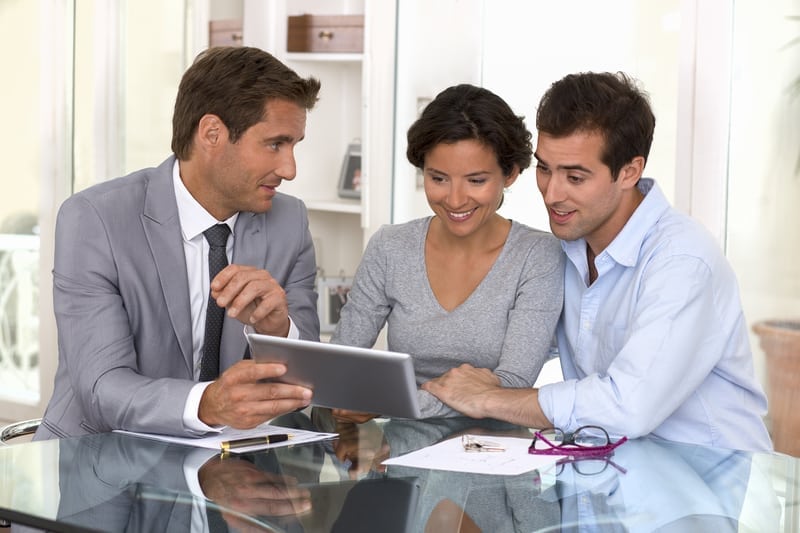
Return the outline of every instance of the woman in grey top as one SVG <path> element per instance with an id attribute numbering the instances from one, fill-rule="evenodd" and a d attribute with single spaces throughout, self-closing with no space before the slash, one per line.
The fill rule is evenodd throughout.
<path id="1" fill-rule="evenodd" d="M 507 387 L 532 387 L 546 359 L 562 304 L 563 256 L 559 243 L 552 235 L 503 218 L 497 213 L 505 191 L 531 163 L 531 135 L 524 123 L 500 97 L 485 89 L 469 85 L 457 85 L 442 91 L 427 107 L 408 131 L 408 161 L 423 171 L 426 198 L 435 215 L 402 224 L 383 226 L 369 241 L 331 342 L 366 347 L 372 346 L 384 325 L 388 323 L 388 349 L 412 354 L 418 385 L 462 363 L 492 369 L 499 383 Z M 439 417 L 460 415 L 422 389 L 418 392 L 423 417 Z M 337 419 L 363 422 L 374 415 L 333 410 Z"/>

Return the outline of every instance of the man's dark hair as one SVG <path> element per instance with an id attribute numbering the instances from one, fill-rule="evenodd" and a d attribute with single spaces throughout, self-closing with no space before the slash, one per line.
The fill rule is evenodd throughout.
<path id="1" fill-rule="evenodd" d="M 247 129 L 266 118 L 264 114 L 267 101 L 274 99 L 290 101 L 308 110 L 312 109 L 318 99 L 320 83 L 315 77 L 304 79 L 269 53 L 254 47 L 213 47 L 199 54 L 190 68 L 184 73 L 178 89 L 173 116 L 172 150 L 179 159 L 186 160 L 191 156 L 193 138 L 201 118 L 208 113 L 218 116 L 228 129 L 230 142 L 236 143 Z"/>
<path id="2" fill-rule="evenodd" d="M 605 141 L 601 160 L 611 171 L 612 176 L 615 181 L 621 169 L 635 157 L 640 156 L 647 160 L 653 139 L 655 120 L 647 94 L 638 88 L 636 82 L 624 73 L 586 73 L 571 74 L 552 84 L 540 101 L 536 121 L 537 131 L 556 137 L 564 137 L 577 132 L 599 133 Z"/>

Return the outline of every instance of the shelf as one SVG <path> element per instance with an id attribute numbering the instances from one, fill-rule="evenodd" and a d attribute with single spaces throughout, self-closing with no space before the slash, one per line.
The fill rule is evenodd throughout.
<path id="1" fill-rule="evenodd" d="M 319 211 L 350 214 L 361 214 L 361 205 L 360 200 L 355 199 L 351 200 L 339 199 L 341 200 L 304 200 L 307 208 L 311 211 Z"/>
<path id="2" fill-rule="evenodd" d="M 324 62 L 333 62 L 356 63 L 363 61 L 363 54 L 359 53 L 331 53 L 327 52 L 321 53 L 289 52 L 283 57 L 289 61 L 301 61 Z"/>

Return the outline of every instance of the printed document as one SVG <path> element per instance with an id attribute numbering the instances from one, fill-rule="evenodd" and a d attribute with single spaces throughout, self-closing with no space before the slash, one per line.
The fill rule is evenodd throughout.
<path id="1" fill-rule="evenodd" d="M 166 435 L 115 430 L 115 432 L 167 442 L 175 443 L 218 450 L 222 450 L 222 443 L 231 441 L 283 434 L 288 434 L 289 438 L 281 442 L 268 443 L 264 442 L 251 446 L 239 447 L 235 449 L 235 453 L 245 453 L 258 450 L 292 445 L 337 437 L 338 433 L 325 433 L 277 426 L 264 423 L 252 429 L 243 430 L 226 427 L 221 432 L 201 437 L 178 437 Z"/>
<path id="2" fill-rule="evenodd" d="M 461 437 L 456 437 L 395 458 L 384 461 L 383 465 L 399 465 L 418 468 L 498 475 L 518 475 L 529 471 L 546 469 L 553 466 L 562 456 L 539 455 L 529 454 L 528 449 L 532 439 L 481 435 L 482 439 L 496 443 L 503 447 L 505 451 L 466 451 L 462 443 Z"/>

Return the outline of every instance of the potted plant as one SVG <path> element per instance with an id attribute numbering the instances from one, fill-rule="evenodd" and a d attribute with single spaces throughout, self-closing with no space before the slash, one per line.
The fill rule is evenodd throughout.
<path id="1" fill-rule="evenodd" d="M 767 373 L 767 391 L 769 398 L 769 416 L 771 423 L 771 433 L 775 450 L 795 456 L 800 456 L 800 319 L 795 320 L 766 320 L 754 324 L 753 329 L 760 339 L 760 345 L 765 354 Z"/>

